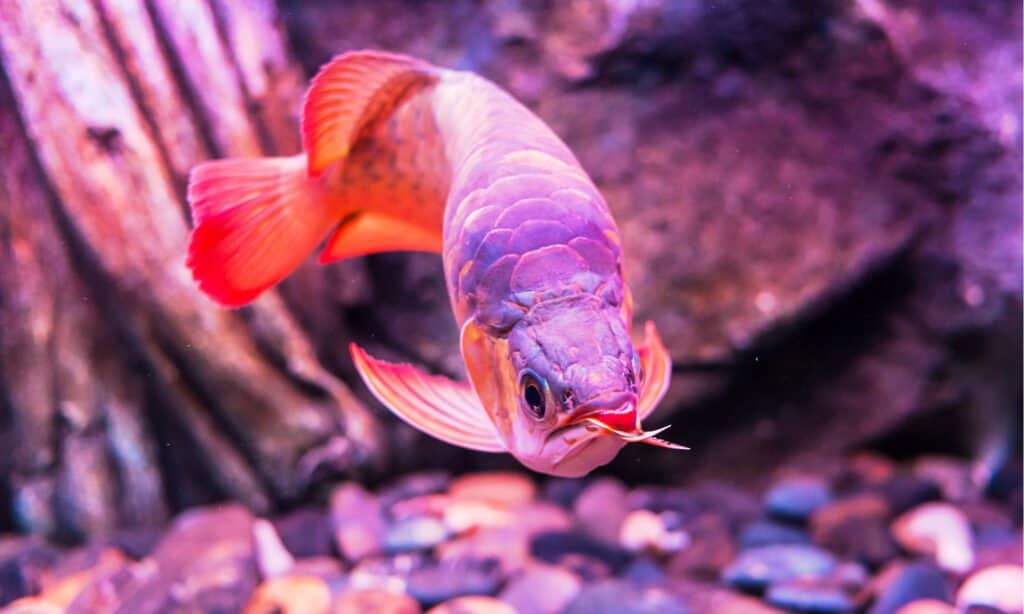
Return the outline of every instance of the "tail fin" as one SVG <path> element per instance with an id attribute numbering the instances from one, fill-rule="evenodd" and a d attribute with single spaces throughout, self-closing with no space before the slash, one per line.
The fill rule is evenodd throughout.
<path id="1" fill-rule="evenodd" d="M 241 159 L 219 160 L 201 164 L 192 170 L 188 194 L 195 225 L 191 240 L 187 263 L 201 289 L 223 305 L 235 307 L 246 304 L 290 274 L 344 216 L 337 199 L 323 194 L 319 176 L 329 167 L 343 160 L 366 128 L 387 115 L 411 95 L 437 79 L 437 73 L 431 65 L 411 57 L 381 52 L 366 51 L 342 54 L 324 66 L 312 82 L 305 99 L 302 122 L 305 154 L 286 158 Z M 345 250 L 332 249 L 332 259 L 394 248 L 396 228 L 366 225 L 354 236 L 344 235 L 352 244 Z"/>
<path id="2" fill-rule="evenodd" d="M 284 158 L 234 159 L 211 161 L 199 165 L 191 171 L 188 196 L 195 226 L 191 237 L 187 264 L 200 288 L 218 302 L 231 307 L 244 305 L 291 273 L 337 223 L 340 217 L 318 193 L 318 184 L 308 177 L 305 155 Z"/>

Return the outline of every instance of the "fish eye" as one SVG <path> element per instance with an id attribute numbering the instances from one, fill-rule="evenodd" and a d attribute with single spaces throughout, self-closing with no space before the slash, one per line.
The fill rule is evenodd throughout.
<path id="1" fill-rule="evenodd" d="M 545 417 L 546 407 L 546 403 L 545 384 L 537 375 L 530 371 L 525 371 L 521 378 L 520 384 L 523 400 L 531 416 L 537 420 L 541 420 Z"/>

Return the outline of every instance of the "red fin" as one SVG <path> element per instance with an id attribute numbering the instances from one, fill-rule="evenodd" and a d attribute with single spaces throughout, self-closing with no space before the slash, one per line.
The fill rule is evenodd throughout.
<path id="1" fill-rule="evenodd" d="M 641 421 L 652 413 L 667 391 L 670 383 L 672 365 L 671 358 L 663 344 L 653 322 L 647 321 L 645 325 L 645 335 L 644 344 L 638 349 L 643 377 L 638 403 L 638 412 Z"/>
<path id="2" fill-rule="evenodd" d="M 214 299 L 227 306 L 236 307 L 247 303 L 291 273 L 323 238 L 338 218 L 325 200 L 317 198 L 315 186 L 307 176 L 304 155 L 287 158 L 239 159 L 217 160 L 198 165 L 191 171 L 188 196 L 195 226 L 191 236 L 187 263 L 201 289 Z"/>
<path id="3" fill-rule="evenodd" d="M 427 434 L 454 445 L 485 452 L 505 452 L 505 448 L 499 440 L 494 427 L 470 386 L 441 376 L 429 375 L 410 365 L 402 365 L 376 360 L 356 345 L 351 343 L 350 350 L 355 365 L 362 378 L 375 397 L 405 422 Z"/>
<path id="4" fill-rule="evenodd" d="M 398 219 L 369 212 L 362 212 L 350 221 L 342 225 L 329 239 L 318 260 L 321 264 L 361 255 L 389 251 L 418 251 L 441 252 L 442 238 L 440 232 Z"/>
<path id="5" fill-rule="evenodd" d="M 360 51 L 342 54 L 323 66 L 313 80 L 305 98 L 302 116 L 303 145 L 308 157 L 308 168 L 311 176 L 316 176 L 331 164 L 345 157 L 365 127 L 375 120 L 386 115 L 410 95 L 438 79 L 435 70 L 429 63 L 407 56 L 377 51 Z"/>

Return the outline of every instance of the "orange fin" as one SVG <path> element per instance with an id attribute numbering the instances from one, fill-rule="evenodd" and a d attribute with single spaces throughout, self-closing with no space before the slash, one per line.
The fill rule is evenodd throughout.
<path id="1" fill-rule="evenodd" d="M 644 344 L 638 348 L 643 378 L 638 401 L 638 414 L 641 421 L 652 413 L 667 391 L 670 383 L 672 365 L 671 358 L 662 342 L 653 322 L 647 321 L 645 325 L 645 335 Z"/>
<path id="2" fill-rule="evenodd" d="M 318 198 L 315 185 L 307 176 L 304 155 L 283 158 L 233 159 L 211 161 L 195 166 L 190 175 L 188 198 L 195 227 L 191 235 L 187 263 L 200 288 L 218 302 L 231 307 L 244 305 L 291 273 L 324 237 L 338 218 L 324 199 Z"/>
<path id="3" fill-rule="evenodd" d="M 365 383 L 377 399 L 405 422 L 425 433 L 448 443 L 470 449 L 485 452 L 506 452 L 505 446 L 498 439 L 497 432 L 470 386 L 441 376 L 429 375 L 410 365 L 400 365 L 374 359 L 353 343 L 349 346 L 354 364 Z"/>
<path id="4" fill-rule="evenodd" d="M 437 80 L 437 72 L 429 63 L 408 56 L 376 51 L 360 51 L 342 54 L 323 66 L 313 80 L 305 98 L 302 115 L 303 146 L 308 156 L 308 171 L 311 176 L 318 175 L 331 164 L 345 157 L 364 129 L 375 120 L 385 116 L 409 96 Z"/>
<path id="5" fill-rule="evenodd" d="M 318 260 L 321 264 L 356 256 L 387 251 L 416 251 L 441 252 L 442 236 L 437 230 L 431 229 L 400 219 L 370 212 L 362 212 L 341 226 L 329 239 Z"/>

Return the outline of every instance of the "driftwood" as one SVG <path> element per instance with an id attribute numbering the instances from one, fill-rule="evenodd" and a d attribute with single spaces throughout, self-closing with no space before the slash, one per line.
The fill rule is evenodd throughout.
<path id="1" fill-rule="evenodd" d="M 189 167 L 209 157 L 294 153 L 298 148 L 296 114 L 304 78 L 285 50 L 272 1 L 68 0 L 49 2 L 1 0 L 0 5 L 0 398 L 4 412 L 2 474 L 17 527 L 72 538 L 117 527 L 158 523 L 174 508 L 230 496 L 259 511 L 297 499 L 326 469 L 345 472 L 366 467 L 378 458 L 378 431 L 373 417 L 337 378 L 326 372 L 279 297 L 273 293 L 235 313 L 213 304 L 196 289 L 183 263 L 189 223 L 183 196 Z"/>

